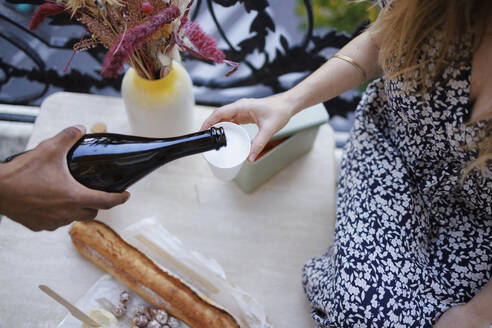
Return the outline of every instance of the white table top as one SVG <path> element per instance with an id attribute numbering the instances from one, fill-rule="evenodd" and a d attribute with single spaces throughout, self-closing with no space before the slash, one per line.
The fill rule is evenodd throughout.
<path id="1" fill-rule="evenodd" d="M 234 182 L 222 182 L 214 178 L 206 163 L 200 155 L 183 158 L 165 165 L 130 188 L 131 198 L 126 204 L 108 211 L 101 211 L 97 217 L 118 231 L 141 218 L 156 216 L 168 231 L 180 238 L 185 245 L 217 260 L 223 267 L 230 280 L 255 298 L 263 305 L 272 324 L 276 327 L 314 327 L 301 282 L 302 265 L 311 258 L 322 254 L 332 240 L 335 214 L 335 180 L 334 135 L 328 125 L 323 125 L 312 151 L 297 160 L 250 195 L 243 193 Z M 0 309 L 0 327 L 55 327 L 68 312 L 37 289 L 38 284 L 47 284 L 74 303 L 103 275 L 103 271 L 81 256 L 71 244 L 67 226 L 52 232 L 33 232 L 6 218 L 0 223 L 0 284 L 1 288 Z M 100 121 L 107 123 L 108 132 L 130 133 L 121 98 L 68 93 L 58 93 L 47 98 L 43 104 L 28 146 L 29 149 L 67 126 L 78 123 L 89 126 Z M 195 117 L 197 129 L 210 112 L 209 108 L 197 107 Z"/>

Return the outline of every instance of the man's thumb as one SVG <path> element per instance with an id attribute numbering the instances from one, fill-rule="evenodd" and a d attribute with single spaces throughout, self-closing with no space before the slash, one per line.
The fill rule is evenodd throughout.
<path id="1" fill-rule="evenodd" d="M 84 126 L 80 125 L 75 125 L 70 127 L 66 128 L 56 135 L 54 138 L 55 143 L 57 143 L 59 147 L 64 148 L 69 148 L 85 134 L 86 130 Z"/>

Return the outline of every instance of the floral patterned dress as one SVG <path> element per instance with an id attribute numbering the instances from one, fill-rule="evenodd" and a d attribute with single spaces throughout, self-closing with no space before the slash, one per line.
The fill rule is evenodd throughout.
<path id="1" fill-rule="evenodd" d="M 492 278 L 492 175 L 489 167 L 482 176 L 479 169 L 474 170 L 462 180 L 464 167 L 477 156 L 477 150 L 463 148 L 469 139 L 477 136 L 483 126 L 483 122 L 467 125 L 470 115 L 471 41 L 456 49 L 465 58 L 444 70 L 441 81 L 423 98 L 414 92 L 405 92 L 400 80 L 391 81 L 383 78 L 374 81 L 368 88 L 356 111 L 356 119 L 342 164 L 339 186 L 336 230 L 334 244 L 324 255 L 313 259 L 304 266 L 303 283 L 306 295 L 312 306 L 312 315 L 319 327 L 432 327 L 442 313 L 451 307 L 467 302 Z M 434 51 L 438 43 L 430 42 L 428 51 Z"/>

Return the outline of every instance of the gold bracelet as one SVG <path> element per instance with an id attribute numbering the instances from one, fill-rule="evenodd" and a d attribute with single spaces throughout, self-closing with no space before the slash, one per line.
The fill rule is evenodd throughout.
<path id="1" fill-rule="evenodd" d="M 332 58 L 338 58 L 345 61 L 349 63 L 359 70 L 362 76 L 362 83 L 366 82 L 367 80 L 367 76 L 365 70 L 355 61 L 352 58 L 345 55 L 340 54 L 336 54 L 331 57 Z"/>

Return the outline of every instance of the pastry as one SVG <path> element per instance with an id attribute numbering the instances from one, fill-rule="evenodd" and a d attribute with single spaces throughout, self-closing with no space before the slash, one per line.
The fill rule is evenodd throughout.
<path id="1" fill-rule="evenodd" d="M 91 128 L 91 133 L 106 133 L 107 131 L 107 127 L 105 123 L 101 122 L 96 122 L 98 123 L 93 124 Z"/>

